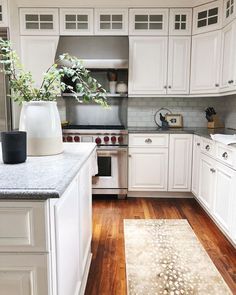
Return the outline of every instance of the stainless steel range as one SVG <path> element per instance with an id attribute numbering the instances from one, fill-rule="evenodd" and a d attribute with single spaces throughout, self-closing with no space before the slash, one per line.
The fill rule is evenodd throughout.
<path id="1" fill-rule="evenodd" d="M 71 125 L 63 129 L 63 142 L 94 142 L 97 144 L 98 166 L 98 173 L 93 180 L 93 194 L 100 194 L 98 195 L 107 194 L 114 194 L 118 195 L 118 198 L 123 198 L 127 197 L 128 183 L 128 131 L 122 126 L 108 126 L 98 125 L 92 126 L 90 125 L 84 126 Z"/>

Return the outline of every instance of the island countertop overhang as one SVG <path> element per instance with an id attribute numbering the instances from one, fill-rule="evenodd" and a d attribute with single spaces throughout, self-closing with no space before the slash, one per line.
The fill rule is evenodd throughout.
<path id="1" fill-rule="evenodd" d="M 2 163 L 1 152 L 0 155 L 0 200 L 45 200 L 51 198 L 59 198 L 64 192 L 74 178 L 79 172 L 80 170 L 93 153 L 95 154 L 96 147 L 96 143 L 64 143 L 64 153 L 52 156 L 36 157 L 28 157 L 25 163 L 14 165 L 6 165 Z"/>

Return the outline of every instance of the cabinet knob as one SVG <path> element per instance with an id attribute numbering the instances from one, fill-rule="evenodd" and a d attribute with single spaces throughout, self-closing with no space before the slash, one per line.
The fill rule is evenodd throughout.
<path id="1" fill-rule="evenodd" d="M 207 144 L 205 148 L 208 152 L 210 150 L 210 146 L 208 145 Z"/>
<path id="2" fill-rule="evenodd" d="M 165 84 L 164 89 L 167 89 L 167 86 Z"/>
<path id="3" fill-rule="evenodd" d="M 209 170 L 213 173 L 215 173 L 217 171 L 213 168 L 212 168 Z"/>
<path id="4" fill-rule="evenodd" d="M 219 87 L 219 84 L 217 83 L 216 82 L 215 87 Z"/>
<path id="5" fill-rule="evenodd" d="M 146 138 L 148 139 L 145 139 L 145 143 L 149 143 L 148 144 L 152 143 L 152 140 L 150 138 Z"/>
<path id="6" fill-rule="evenodd" d="M 129 153 L 128 157 L 131 158 L 132 157 Z"/>
<path id="7" fill-rule="evenodd" d="M 197 143 L 197 146 L 200 146 L 200 143 Z"/>
<path id="8" fill-rule="evenodd" d="M 234 80 L 230 80 L 229 79 L 228 84 L 230 84 L 234 83 Z"/>
<path id="9" fill-rule="evenodd" d="M 228 153 L 226 152 L 225 151 L 222 155 L 222 156 L 226 161 L 228 158 Z"/>
<path id="10" fill-rule="evenodd" d="M 171 89 L 172 88 L 169 84 L 168 88 Z"/>

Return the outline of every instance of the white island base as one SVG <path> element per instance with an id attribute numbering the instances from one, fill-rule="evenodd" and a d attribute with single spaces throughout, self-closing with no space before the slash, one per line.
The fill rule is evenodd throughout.
<path id="1" fill-rule="evenodd" d="M 90 155 L 82 165 L 80 169 L 63 194 L 58 198 L 49 198 L 45 200 L 0 200 L 0 295 L 84 295 L 91 259 L 92 217 L 92 175 L 93 171 L 95 148 Z"/>

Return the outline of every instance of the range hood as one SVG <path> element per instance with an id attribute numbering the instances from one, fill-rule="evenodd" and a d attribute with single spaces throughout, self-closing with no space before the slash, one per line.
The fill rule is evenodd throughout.
<path id="1" fill-rule="evenodd" d="M 61 36 L 59 40 L 58 46 L 56 54 L 56 59 L 58 59 L 59 55 L 65 53 L 69 53 L 70 55 L 75 56 L 82 60 L 83 60 L 85 67 L 91 69 L 127 69 L 128 67 L 129 46 L 128 37 L 120 36 Z"/>

